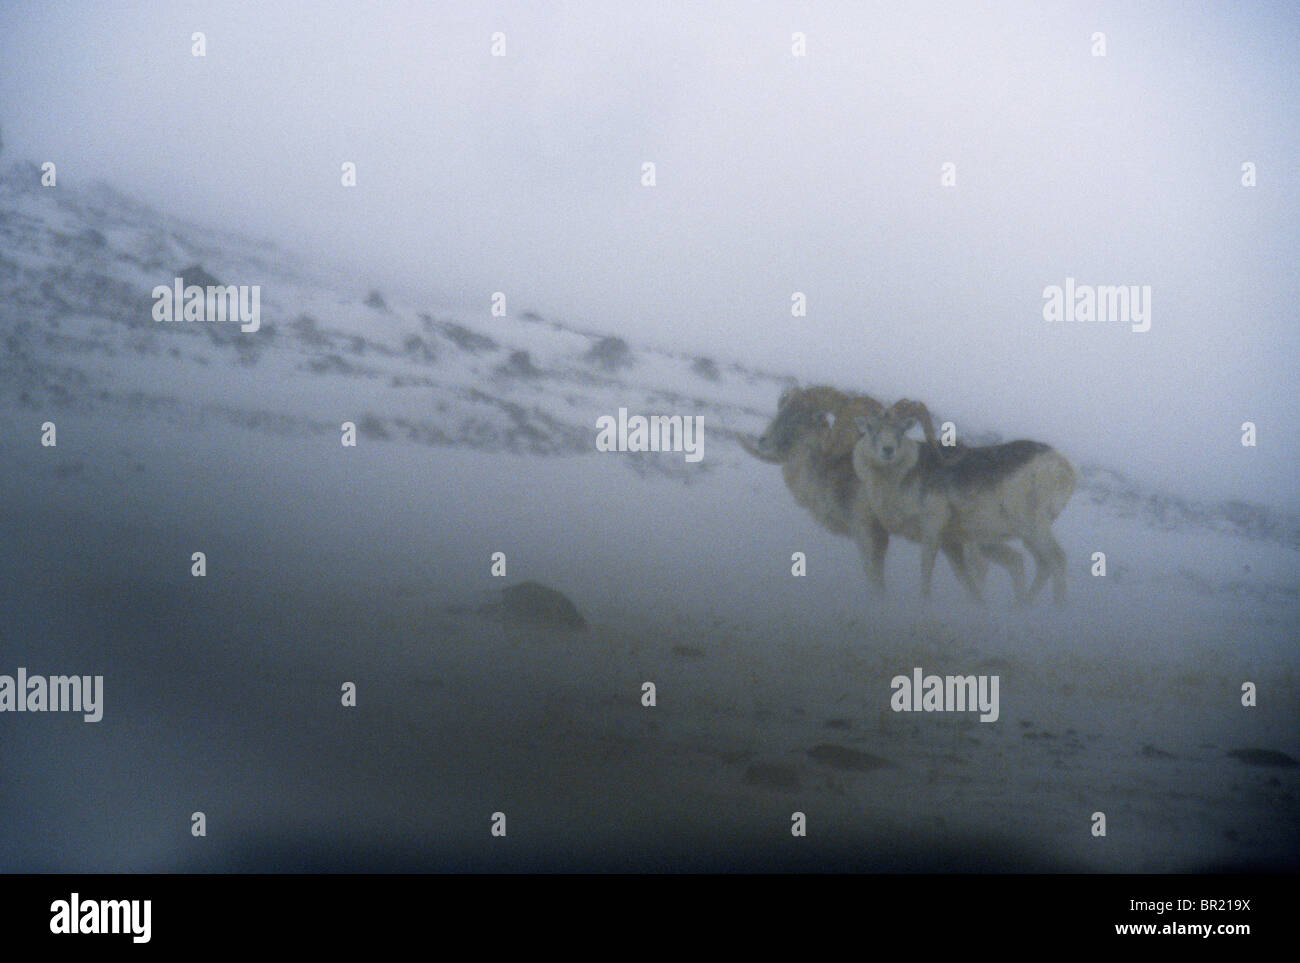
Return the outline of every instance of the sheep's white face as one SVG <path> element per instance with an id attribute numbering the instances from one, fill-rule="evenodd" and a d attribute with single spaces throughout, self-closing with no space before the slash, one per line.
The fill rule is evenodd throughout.
<path id="1" fill-rule="evenodd" d="M 855 423 L 863 435 L 858 444 L 858 450 L 863 452 L 869 461 L 882 467 L 897 465 L 909 455 L 914 447 L 914 442 L 906 438 L 906 433 L 918 423 L 915 417 L 898 418 L 881 414 L 857 418 Z"/>

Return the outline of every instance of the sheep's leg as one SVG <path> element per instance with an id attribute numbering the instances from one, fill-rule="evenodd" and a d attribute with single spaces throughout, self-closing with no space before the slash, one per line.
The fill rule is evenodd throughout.
<path id="1" fill-rule="evenodd" d="M 1016 601 L 1023 604 L 1028 600 L 1025 581 L 1024 560 L 1020 552 L 1016 551 L 1008 546 L 999 544 L 985 544 L 980 546 L 978 554 L 983 558 L 989 559 L 1007 570 L 1011 578 Z"/>
<path id="2" fill-rule="evenodd" d="M 1058 566 L 1062 566 L 1063 554 L 1049 533 L 1046 538 L 1040 533 L 1023 539 L 1025 546 L 1035 560 L 1036 566 L 1035 578 L 1027 593 L 1027 600 L 1031 601 L 1036 598 L 1046 583 L 1049 577 L 1055 575 Z"/>
<path id="3" fill-rule="evenodd" d="M 1053 580 L 1053 602 L 1058 605 L 1063 605 L 1066 600 L 1066 587 L 1067 557 L 1064 551 L 1049 531 L 1045 537 L 1054 551 L 1055 566 Z"/>
<path id="4" fill-rule="evenodd" d="M 885 592 L 884 563 L 889 541 L 889 534 L 877 520 L 873 518 L 868 526 L 867 538 L 859 537 L 855 538 L 871 587 L 881 592 Z"/>
<path id="5" fill-rule="evenodd" d="M 880 590 L 884 590 L 885 586 L 884 575 L 884 563 L 890 536 L 878 520 L 873 519 L 870 526 L 871 554 L 869 571 L 872 584 Z"/>
<path id="6" fill-rule="evenodd" d="M 977 602 L 983 602 L 982 589 L 982 578 L 978 580 L 970 572 L 968 564 L 969 560 L 965 551 L 965 546 L 960 542 L 950 538 L 944 538 L 940 547 L 952 566 L 959 579 L 973 600 Z M 982 576 L 984 567 L 981 560 L 980 567 Z"/>
<path id="7" fill-rule="evenodd" d="M 926 539 L 922 547 L 922 594 L 924 599 L 929 599 L 931 592 L 932 575 L 939 546 L 937 539 Z M 959 560 L 958 565 L 962 565 Z"/>

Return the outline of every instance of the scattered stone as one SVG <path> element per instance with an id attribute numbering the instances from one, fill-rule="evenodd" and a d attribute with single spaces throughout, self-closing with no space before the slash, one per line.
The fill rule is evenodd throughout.
<path id="1" fill-rule="evenodd" d="M 833 718 L 825 721 L 824 725 L 827 728 L 841 730 L 848 730 L 852 728 L 852 724 L 850 720 L 842 718 Z"/>
<path id="2" fill-rule="evenodd" d="M 413 333 L 406 336 L 403 342 L 403 350 L 410 356 L 419 360 L 430 363 L 436 361 L 436 351 L 433 345 L 427 342 L 418 334 Z"/>
<path id="3" fill-rule="evenodd" d="M 357 424 L 359 434 L 365 438 L 381 440 L 387 440 L 391 437 L 382 420 L 372 413 L 367 412 L 359 420 Z"/>
<path id="4" fill-rule="evenodd" d="M 303 314 L 289 324 L 303 344 L 314 346 L 329 345 L 330 339 L 321 332 L 316 319 L 309 315 Z"/>
<path id="5" fill-rule="evenodd" d="M 1175 755 L 1171 753 L 1157 748 L 1152 745 L 1148 744 L 1143 746 L 1141 753 L 1143 758 L 1154 759 L 1176 759 Z"/>
<path id="6" fill-rule="evenodd" d="M 620 338 L 610 336 L 602 338 L 591 347 L 585 355 L 586 359 L 593 362 L 608 371 L 616 370 L 622 367 L 630 366 L 633 362 L 632 352 L 627 342 Z"/>
<path id="7" fill-rule="evenodd" d="M 502 590 L 503 612 L 508 619 L 554 628 L 573 630 L 583 630 L 588 625 L 575 606 L 563 593 L 534 581 L 529 581 L 514 586 L 510 586 Z"/>
<path id="8" fill-rule="evenodd" d="M 880 757 L 845 747 L 832 744 L 821 744 L 808 751 L 808 755 L 814 760 L 838 769 L 861 771 L 868 771 L 892 766 L 889 761 Z"/>
<path id="9" fill-rule="evenodd" d="M 712 359 L 701 357 L 694 360 L 691 368 L 694 373 L 708 380 L 716 382 L 720 380 L 720 373 L 715 362 Z"/>
<path id="10" fill-rule="evenodd" d="M 1254 748 L 1228 750 L 1227 755 L 1251 765 L 1276 767 L 1288 767 L 1300 765 L 1298 761 L 1290 756 L 1275 750 Z"/>
<path id="11" fill-rule="evenodd" d="M 222 282 L 208 272 L 200 264 L 193 264 L 178 272 L 176 276 L 182 278 L 184 287 L 196 285 L 205 289 L 210 286 L 222 286 Z"/>
<path id="12" fill-rule="evenodd" d="M 492 338 L 482 335 L 456 323 L 448 322 L 441 326 L 442 333 L 460 349 L 472 353 L 477 353 L 485 351 L 494 351 L 498 349 L 498 345 Z"/>
<path id="13" fill-rule="evenodd" d="M 331 353 L 324 356 L 311 359 L 308 363 L 308 368 L 315 374 L 334 373 L 347 375 L 354 374 L 359 370 L 353 365 L 337 354 Z"/>
<path id="14" fill-rule="evenodd" d="M 507 363 L 500 365 L 497 369 L 498 373 L 514 377 L 537 377 L 543 373 L 532 363 L 529 352 L 521 350 L 511 351 Z"/>
<path id="15" fill-rule="evenodd" d="M 671 650 L 673 655 L 681 657 L 695 658 L 704 656 L 703 650 L 697 647 L 682 645 L 674 645 Z"/>

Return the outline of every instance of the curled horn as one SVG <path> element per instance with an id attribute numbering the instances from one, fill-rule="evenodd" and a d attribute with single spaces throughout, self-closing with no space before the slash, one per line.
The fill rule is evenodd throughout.
<path id="1" fill-rule="evenodd" d="M 934 450 L 942 462 L 950 464 L 959 458 L 961 454 L 955 453 L 951 456 L 945 454 L 944 447 L 937 442 L 932 417 L 926 406 L 918 401 L 903 399 L 894 403 L 890 410 L 891 415 L 898 418 L 915 417 L 921 424 L 927 442 Z"/>
<path id="2" fill-rule="evenodd" d="M 854 420 L 857 416 L 880 414 L 885 408 L 879 401 L 866 395 L 846 396 L 836 411 L 834 427 L 823 442 L 823 451 L 831 457 L 845 456 L 851 453 L 860 436 Z"/>

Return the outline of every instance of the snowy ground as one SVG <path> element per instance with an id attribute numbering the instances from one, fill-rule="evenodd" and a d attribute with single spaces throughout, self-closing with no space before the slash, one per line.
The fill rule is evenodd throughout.
<path id="1" fill-rule="evenodd" d="M 395 299 L 382 310 L 306 275 L 254 261 L 240 242 L 164 227 L 114 196 L 68 211 L 27 195 L 8 198 L 0 263 L 5 366 L 0 398 L 1 670 L 105 675 L 104 721 L 52 714 L 0 715 L 0 870 L 13 871 L 388 869 L 759 869 L 1193 871 L 1215 868 L 1298 868 L 1300 769 L 1254 750 L 1300 758 L 1298 523 L 1264 506 L 1199 506 L 1094 469 L 1057 525 L 1071 562 L 1069 607 L 1014 610 L 996 572 L 987 608 L 964 602 L 946 568 L 928 608 L 918 601 L 916 547 L 891 546 L 889 599 L 871 598 L 851 543 L 820 530 L 787 496 L 778 469 L 746 458 L 733 437 L 759 428 L 774 406 L 781 379 L 716 361 L 717 376 L 670 352 L 633 344 L 627 365 L 592 362 L 597 335 L 524 317 L 469 320 Z M 231 283 L 264 283 L 271 335 L 262 339 L 148 322 L 147 286 L 196 260 Z M 618 409 L 706 415 L 705 460 L 594 452 L 594 420 Z M 918 667 L 940 674 L 998 674 L 1002 717 L 890 712 L 890 679 Z M 490 606 L 501 586 L 533 579 L 566 593 L 589 622 L 584 633 L 504 624 Z M 106 245 L 59 246 L 94 224 Z M 362 426 L 358 448 L 338 444 L 343 420 Z M 1107 578 L 1087 574 L 1091 551 L 1107 551 Z M 43 421 L 58 423 L 57 448 L 37 444 Z M 490 577 L 491 553 L 507 553 L 508 577 Z M 207 553 L 208 576 L 190 577 L 190 554 Z M 207 814 L 207 838 L 189 835 L 191 812 Z M 358 684 L 358 707 L 340 706 L 342 682 Z M 507 839 L 488 835 L 495 811 L 507 813 Z M 1259 687 L 1258 708 L 1239 705 L 1244 681 Z M 807 814 L 807 838 L 790 836 L 792 812 Z M 793 551 L 807 553 L 808 576 L 790 576 Z M 533 375 L 510 368 L 516 350 L 528 350 Z M 657 684 L 657 707 L 640 705 L 643 682 Z M 1096 811 L 1106 813 L 1107 836 L 1090 834 Z"/>

